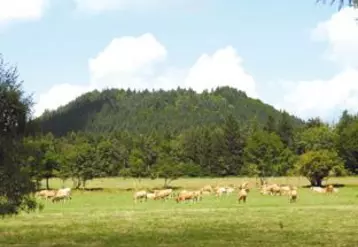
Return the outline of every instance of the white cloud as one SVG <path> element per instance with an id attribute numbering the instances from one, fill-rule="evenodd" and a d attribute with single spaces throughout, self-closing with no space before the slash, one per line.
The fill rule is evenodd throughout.
<path id="1" fill-rule="evenodd" d="M 67 103 L 86 91 L 97 89 L 102 89 L 108 87 L 139 89 L 164 89 L 166 90 L 181 87 L 190 87 L 198 92 L 218 86 L 228 85 L 246 91 L 249 96 L 257 97 L 254 79 L 249 75 L 245 71 L 242 67 L 242 59 L 237 55 L 235 50 L 229 46 L 219 50 L 210 55 L 204 54 L 196 61 L 190 69 L 185 69 L 166 66 L 165 61 L 167 57 L 167 52 L 165 47 L 151 34 L 147 33 L 137 37 L 123 37 L 112 40 L 107 47 L 94 58 L 89 59 L 89 71 L 91 80 L 87 86 L 80 86 L 67 84 L 54 86 L 49 92 L 43 93 L 40 97 L 34 115 L 39 116 L 46 109 L 54 109 Z"/>
<path id="2" fill-rule="evenodd" d="M 39 116 L 47 109 L 51 110 L 68 103 L 72 100 L 86 92 L 94 89 L 90 85 L 86 86 L 81 86 L 73 84 L 58 84 L 60 85 L 55 85 L 48 91 L 44 93 L 40 94 L 37 100 L 38 104 L 35 105 L 34 110 L 34 116 Z"/>
<path id="3" fill-rule="evenodd" d="M 286 83 L 286 89 L 279 87 L 282 91 L 283 98 L 277 100 L 276 105 L 288 111 L 306 119 L 318 116 L 326 120 L 331 120 L 337 113 L 345 109 L 355 112 L 357 112 L 358 98 L 358 24 L 355 19 L 358 17 L 358 11 L 351 8 L 346 8 L 341 11 L 334 14 L 329 20 L 320 23 L 312 30 L 312 40 L 317 41 L 325 42 L 329 45 L 326 54 L 329 60 L 333 61 L 343 68 L 341 72 L 327 80 L 318 79 L 309 81 L 299 81 Z"/>
<path id="4" fill-rule="evenodd" d="M 356 110 L 358 103 L 358 71 L 353 69 L 348 69 L 328 80 L 301 81 L 292 83 L 290 88 L 283 97 L 283 101 L 279 106 L 297 115 L 306 119 L 313 117 L 319 116 L 327 120 L 332 118 L 337 111 L 342 111 L 345 109 L 352 111 Z"/>
<path id="5" fill-rule="evenodd" d="M 329 47 L 327 51 L 327 55 L 329 59 L 338 63 L 345 66 L 358 66 L 358 23 L 356 20 L 358 17 L 358 10 L 353 8 L 346 8 L 334 14 L 329 20 L 319 23 L 316 28 L 312 32 L 312 39 L 315 41 L 322 41 L 327 42 Z"/>
<path id="6" fill-rule="evenodd" d="M 14 20 L 36 20 L 41 18 L 49 0 L 0 0 L 0 23 L 7 23 Z"/>
<path id="7" fill-rule="evenodd" d="M 141 87 L 143 86 L 137 83 L 141 83 L 140 78 L 153 76 L 156 64 L 162 62 L 166 59 L 167 52 L 164 46 L 158 42 L 152 34 L 147 33 L 138 37 L 123 37 L 114 39 L 97 57 L 89 60 L 90 75 L 94 83 L 114 84 L 120 87 Z M 137 80 L 136 84 L 128 84 L 131 79 Z M 127 79 L 121 81 L 118 79 Z"/>
<path id="8" fill-rule="evenodd" d="M 255 82 L 252 76 L 246 73 L 242 65 L 242 60 L 236 53 L 235 49 L 230 46 L 218 50 L 211 56 L 207 54 L 203 54 L 190 69 L 187 77 L 185 81 L 185 87 L 192 87 L 196 91 L 201 92 L 205 89 L 210 89 L 219 86 L 230 86 L 244 91 L 251 97 L 258 97 Z"/>

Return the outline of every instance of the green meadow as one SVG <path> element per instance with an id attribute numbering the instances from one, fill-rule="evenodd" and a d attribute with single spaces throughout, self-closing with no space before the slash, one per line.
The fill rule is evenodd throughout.
<path id="1" fill-rule="evenodd" d="M 163 180 L 143 180 L 137 184 L 132 179 L 112 178 L 94 180 L 88 183 L 88 189 L 73 191 L 71 201 L 64 203 L 54 203 L 43 200 L 45 206 L 42 211 L 5 218 L 0 221 L 0 246 L 148 246 L 226 246 L 300 246 L 358 246 L 358 179 L 353 177 L 332 178 L 327 182 L 340 185 L 339 192 L 331 195 L 315 193 L 304 186 L 309 184 L 304 178 L 281 178 L 269 179 L 270 183 L 292 184 L 298 186 L 299 197 L 297 202 L 290 204 L 287 196 L 277 196 L 261 195 L 255 185 L 255 179 L 235 178 L 215 179 L 180 179 L 171 184 L 178 189 L 196 189 L 208 184 L 214 185 L 237 185 L 249 179 L 251 187 L 246 204 L 237 204 L 237 193 L 219 198 L 207 194 L 199 203 L 176 203 L 173 198 L 165 202 L 149 200 L 146 202 L 134 204 L 132 197 L 134 188 L 141 189 L 153 189 L 163 185 Z M 63 185 L 59 180 L 52 180 L 49 184 L 57 189 Z M 72 186 L 69 180 L 64 186 Z"/>

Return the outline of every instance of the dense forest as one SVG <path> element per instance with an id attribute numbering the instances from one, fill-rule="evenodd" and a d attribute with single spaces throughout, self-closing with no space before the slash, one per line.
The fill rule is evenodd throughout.
<path id="1" fill-rule="evenodd" d="M 247 97 L 245 93 L 229 87 L 219 87 L 214 90 L 204 92 L 199 94 L 192 90 L 180 89 L 165 91 L 138 91 L 115 89 L 101 91 L 94 91 L 84 94 L 68 104 L 54 111 L 47 111 L 37 120 L 43 133 L 51 132 L 56 136 L 62 136 L 71 131 L 80 131 L 96 133 L 108 133 L 116 131 L 127 131 L 131 133 L 148 134 L 152 132 L 164 132 L 168 131 L 177 134 L 193 126 L 210 126 L 214 127 L 222 124 L 226 116 L 232 114 L 241 125 L 245 125 L 256 117 L 260 126 L 270 116 L 276 119 L 280 119 L 284 113 L 278 111 L 271 106 L 260 101 Z M 294 125 L 301 125 L 303 121 L 293 116 L 288 116 Z"/>
<path id="2" fill-rule="evenodd" d="M 58 177 L 64 180 L 72 179 L 76 188 L 85 186 L 87 181 L 99 177 L 117 176 L 130 177 L 138 179 L 148 177 L 153 179 L 162 178 L 166 187 L 171 181 L 181 177 L 216 176 L 256 176 L 262 178 L 270 176 L 303 175 L 314 185 L 321 185 L 325 177 L 333 175 L 358 174 L 358 117 L 344 111 L 339 122 L 334 126 L 326 124 L 316 117 L 305 122 L 284 112 L 277 111 L 272 107 L 261 102 L 247 97 L 244 93 L 228 87 L 223 87 L 212 91 L 198 94 L 190 90 L 179 90 L 150 92 L 138 92 L 113 89 L 100 92 L 95 91 L 84 95 L 67 105 L 52 112 L 48 112 L 34 121 L 39 130 L 24 138 L 24 166 L 28 168 L 32 178 L 39 180 Z"/>

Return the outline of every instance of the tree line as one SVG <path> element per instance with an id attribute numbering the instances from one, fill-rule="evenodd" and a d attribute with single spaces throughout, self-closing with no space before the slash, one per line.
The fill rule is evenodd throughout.
<path id="1" fill-rule="evenodd" d="M 194 126 L 174 135 L 170 130 L 146 134 L 140 134 L 123 131 L 107 133 L 77 132 L 69 132 L 66 136 L 56 137 L 52 133 L 28 136 L 23 140 L 26 159 L 22 165 L 28 168 L 32 177 L 38 181 L 53 177 L 57 177 L 63 180 L 72 179 L 75 188 L 85 187 L 87 181 L 94 178 L 120 176 L 138 179 L 145 178 L 162 178 L 166 187 L 173 180 L 183 177 L 193 177 L 254 176 L 262 178 L 273 176 L 303 175 L 315 186 L 321 186 L 324 178 L 333 175 L 354 175 L 358 173 L 358 117 L 344 111 L 338 123 L 334 125 L 326 124 L 318 118 L 313 118 L 307 121 L 303 125 L 295 126 L 288 114 L 284 114 L 277 122 L 273 117 L 269 116 L 265 122 L 261 124 L 255 118 L 245 125 L 240 125 L 238 120 L 232 115 L 226 116 L 222 124 L 214 126 Z"/>

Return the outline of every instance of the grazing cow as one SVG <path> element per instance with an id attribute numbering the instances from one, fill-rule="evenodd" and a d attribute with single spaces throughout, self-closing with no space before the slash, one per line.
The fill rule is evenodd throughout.
<path id="1" fill-rule="evenodd" d="M 45 198 L 46 201 L 50 198 L 54 197 L 56 194 L 56 190 L 42 190 L 38 192 L 36 192 L 35 196 L 42 197 L 40 198 Z"/>
<path id="2" fill-rule="evenodd" d="M 298 195 L 297 190 L 291 190 L 289 193 L 289 199 L 290 203 L 295 202 L 296 202 Z"/>
<path id="3" fill-rule="evenodd" d="M 203 187 L 202 190 L 203 192 L 207 192 L 212 193 L 214 190 L 211 185 L 207 185 Z"/>
<path id="4" fill-rule="evenodd" d="M 276 184 L 271 184 L 273 185 L 265 185 L 262 187 L 261 194 L 266 195 L 268 194 L 273 195 L 279 195 L 281 191 L 281 187 Z"/>
<path id="5" fill-rule="evenodd" d="M 164 190 L 157 190 L 155 191 L 155 195 L 154 200 L 160 199 L 164 199 L 165 200 L 172 195 L 173 191 L 172 189 L 166 189 Z"/>
<path id="6" fill-rule="evenodd" d="M 147 193 L 146 195 L 147 199 L 154 199 L 155 197 L 155 193 Z"/>
<path id="7" fill-rule="evenodd" d="M 288 195 L 291 190 L 290 186 L 280 186 L 280 195 Z"/>
<path id="8" fill-rule="evenodd" d="M 247 189 L 241 189 L 238 194 L 238 201 L 240 204 L 242 200 L 244 204 L 245 202 L 246 204 L 247 194 Z"/>
<path id="9" fill-rule="evenodd" d="M 144 198 L 145 202 L 147 199 L 147 192 L 144 190 L 140 191 L 138 191 L 134 193 L 133 198 L 135 203 L 137 203 L 137 201 L 139 198 L 141 203 L 142 202 Z"/>
<path id="10" fill-rule="evenodd" d="M 193 192 L 197 199 L 201 201 L 202 200 L 202 196 L 203 192 L 200 190 L 196 191 L 193 191 Z"/>
<path id="11" fill-rule="evenodd" d="M 56 194 L 52 199 L 53 204 L 54 202 L 62 200 L 64 202 L 69 199 L 73 199 L 71 197 L 71 188 L 65 188 L 57 190 Z"/>
<path id="12" fill-rule="evenodd" d="M 196 203 L 198 200 L 198 194 L 194 192 L 184 192 L 186 193 L 182 193 L 176 198 L 176 202 L 178 203 L 182 201 L 186 201 L 191 200 L 194 204 L 194 200 Z"/>

